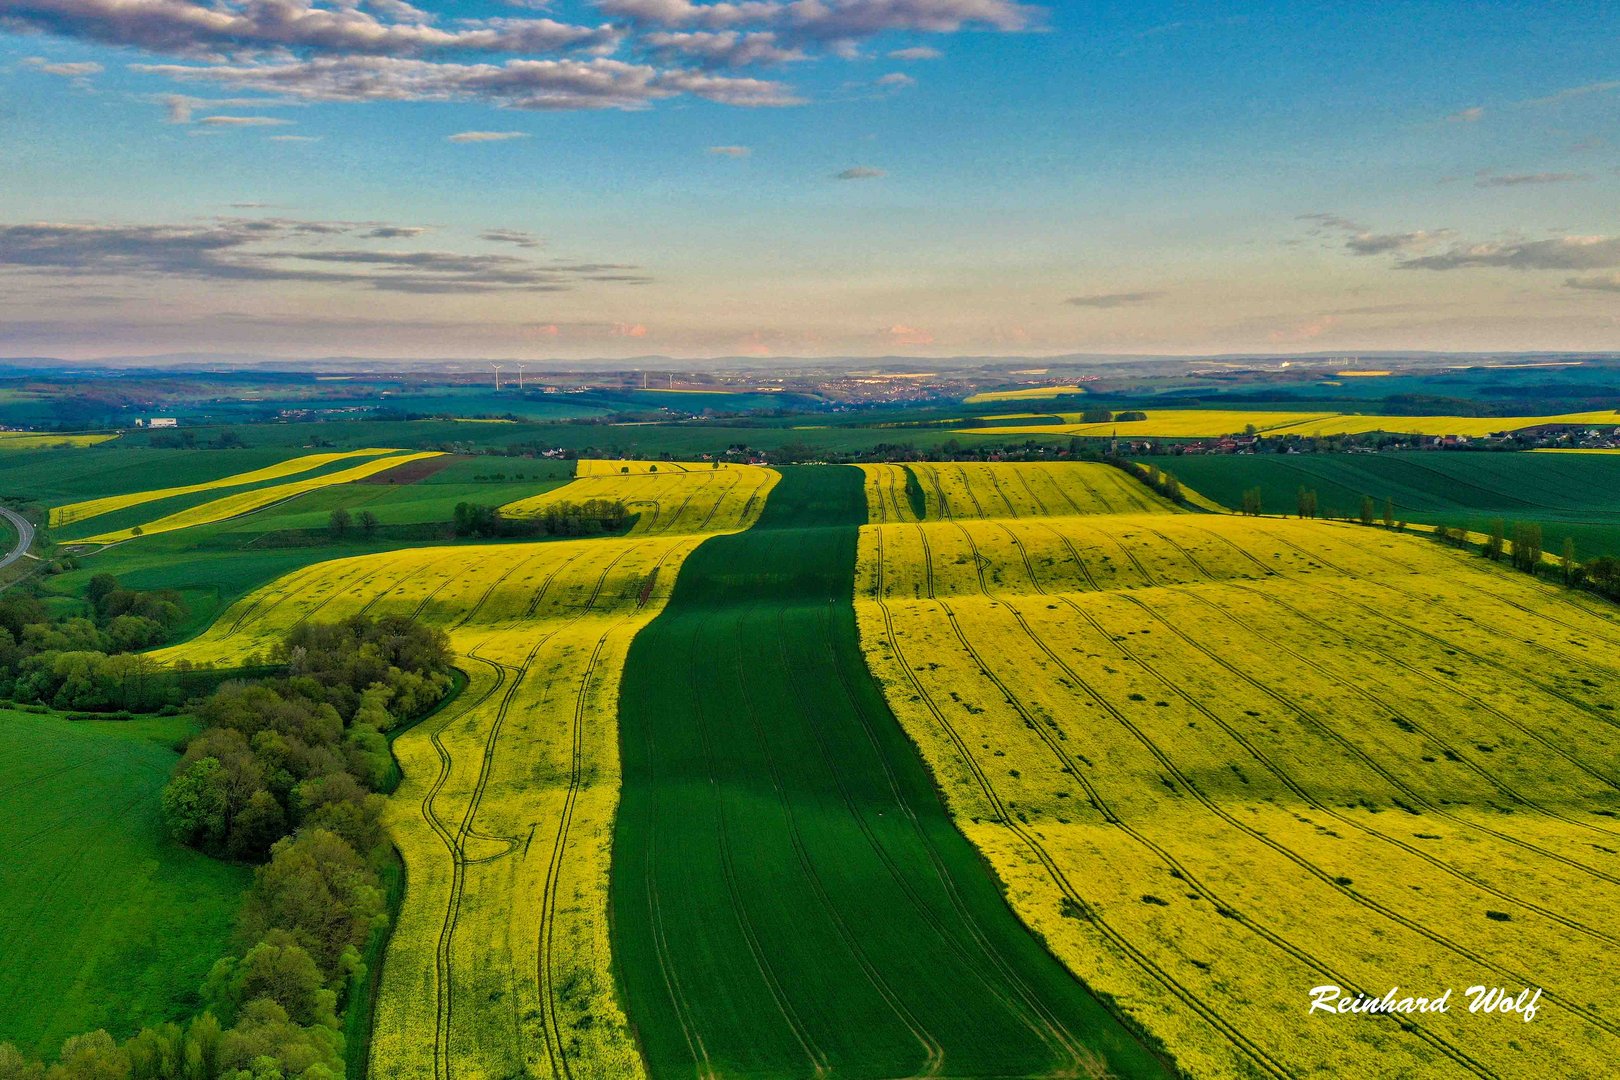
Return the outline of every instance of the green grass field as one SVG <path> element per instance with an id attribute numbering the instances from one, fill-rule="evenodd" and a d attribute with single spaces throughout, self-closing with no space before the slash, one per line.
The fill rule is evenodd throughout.
<path id="1" fill-rule="evenodd" d="M 54 1055 L 65 1036 L 101 1027 L 122 1038 L 149 1024 L 183 1017 L 194 1011 L 201 983 L 213 961 L 225 952 L 247 870 L 210 859 L 168 840 L 160 820 L 159 793 L 178 757 L 171 746 L 191 730 L 183 718 L 88 722 L 0 708 L 0 844 L 7 854 L 0 867 L 0 1042 L 12 1041 L 30 1053 Z"/>
<path id="2" fill-rule="evenodd" d="M 1485 532 L 1494 518 L 1541 523 L 1546 551 L 1559 552 L 1565 535 L 1575 538 L 1578 559 L 1601 554 L 1620 555 L 1620 456 L 1593 454 L 1468 453 L 1428 453 L 1189 456 L 1147 459 L 1173 472 L 1186 485 L 1228 507 L 1240 507 L 1244 490 L 1260 486 L 1266 513 L 1292 512 L 1299 486 L 1318 491 L 1320 512 L 1342 517 L 1359 514 L 1363 495 L 1373 497 L 1381 514 L 1385 498 L 1393 499 L 1399 519 L 1420 523 L 1458 525 Z"/>
<path id="3" fill-rule="evenodd" d="M 684 564 L 668 607 L 632 644 L 620 696 L 623 784 L 612 866 L 614 953 L 625 1002 L 654 1076 L 711 1075 L 741 1077 L 946 1075 L 950 1076 L 1083 1075 L 1099 1059 L 1120 1076 L 1165 1075 L 1165 1067 L 1078 983 L 1013 916 L 985 865 L 948 819 L 933 784 L 867 671 L 858 644 L 852 601 L 857 534 L 866 512 L 859 470 L 788 469 L 753 529 L 708 541 Z"/>

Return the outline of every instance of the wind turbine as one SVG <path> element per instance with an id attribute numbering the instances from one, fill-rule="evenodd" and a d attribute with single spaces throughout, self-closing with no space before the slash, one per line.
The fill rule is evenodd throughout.
<path id="1" fill-rule="evenodd" d="M 518 367 L 519 385 L 520 392 L 524 391 L 524 379 L 525 365 L 519 363 Z"/>
<path id="2" fill-rule="evenodd" d="M 500 392 L 501 386 L 500 377 L 501 365 L 493 363 L 491 365 L 494 372 L 494 387 L 496 392 Z"/>

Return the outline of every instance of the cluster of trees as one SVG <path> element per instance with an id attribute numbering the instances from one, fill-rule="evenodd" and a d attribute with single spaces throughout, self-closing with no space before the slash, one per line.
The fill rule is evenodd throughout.
<path id="1" fill-rule="evenodd" d="M 335 624 L 304 624 L 272 652 L 287 674 L 271 680 L 225 683 L 197 707 L 205 728 L 189 745 L 162 797 L 166 816 L 177 837 L 210 853 L 259 862 L 240 909 L 234 951 L 214 964 L 201 990 L 202 1011 L 189 1021 L 148 1028 L 120 1044 L 104 1030 L 70 1038 L 49 1069 L 0 1044 L 0 1080 L 337 1080 L 345 1075 L 344 1013 L 367 976 L 364 949 L 387 926 L 387 902 L 381 871 L 394 857 L 380 824 L 381 792 L 392 782 L 392 762 L 383 733 L 440 701 L 450 685 L 448 644 L 442 632 L 402 617 L 356 618 Z"/>
<path id="2" fill-rule="evenodd" d="M 1090 424 L 1116 422 L 1129 422 L 1147 420 L 1147 413 L 1140 411 L 1124 411 L 1116 413 L 1104 408 L 1092 407 L 1084 410 L 1081 415 L 1081 423 Z"/>
<path id="3" fill-rule="evenodd" d="M 421 713 L 442 697 L 451 684 L 448 643 L 443 632 L 399 615 L 372 620 L 359 616 L 336 624 L 302 624 L 277 645 L 271 660 L 285 665 L 286 675 L 274 679 L 230 682 L 221 686 L 196 709 L 204 730 L 192 740 L 163 795 L 164 812 L 175 837 L 208 853 L 244 860 L 263 859 L 277 842 L 302 828 L 333 832 L 359 851 L 370 851 L 379 841 L 376 794 L 392 779 L 393 767 L 385 735 L 400 719 Z"/>
<path id="4" fill-rule="evenodd" d="M 200 443 L 195 431 L 188 429 L 178 429 L 171 431 L 165 431 L 150 437 L 149 444 L 153 448 L 184 449 L 202 448 L 211 449 L 240 449 L 247 445 L 238 433 L 230 429 L 222 429 L 210 440 L 205 443 Z"/>
<path id="5" fill-rule="evenodd" d="M 1361 524 L 1370 526 L 1381 520 L 1375 502 L 1371 496 L 1365 494 L 1361 500 L 1359 519 Z M 1394 504 L 1392 499 L 1386 498 L 1383 505 L 1381 521 L 1385 527 L 1392 528 L 1396 525 Z"/>
<path id="6" fill-rule="evenodd" d="M 123 588 L 111 574 L 97 574 L 88 584 L 85 608 L 74 614 L 53 615 L 37 593 L 15 589 L 0 597 L 0 694 L 15 700 L 39 702 L 71 710 L 125 709 L 143 711 L 174 703 L 179 687 L 147 658 L 134 652 L 161 643 L 189 614 L 180 596 L 171 590 L 141 591 Z"/>
<path id="7" fill-rule="evenodd" d="M 465 537 L 589 536 L 621 530 L 629 523 L 631 516 L 627 506 L 619 500 L 593 499 L 580 502 L 560 501 L 549 504 L 535 517 L 510 518 L 503 515 L 499 507 L 463 502 L 456 505 L 453 515 L 454 535 Z"/>
<path id="8" fill-rule="evenodd" d="M 1296 513 L 1298 518 L 1316 518 L 1318 514 L 1318 498 L 1317 493 L 1314 489 L 1308 490 L 1302 486 L 1297 490 L 1296 501 Z"/>
<path id="9" fill-rule="evenodd" d="M 343 539 L 355 531 L 369 540 L 376 532 L 381 522 L 371 510 L 363 510 L 353 516 L 346 508 L 340 507 L 332 511 L 328 519 L 328 531 L 334 538 Z"/>

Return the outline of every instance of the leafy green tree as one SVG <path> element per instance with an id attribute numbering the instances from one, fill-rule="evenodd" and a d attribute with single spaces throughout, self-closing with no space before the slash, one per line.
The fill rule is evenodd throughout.
<path id="1" fill-rule="evenodd" d="M 343 950 L 362 946 L 374 927 L 386 918 L 384 901 L 376 874 L 342 838 L 327 829 L 312 828 L 276 843 L 269 862 L 255 871 L 255 880 L 244 905 L 241 922 L 244 933 L 262 939 L 271 929 L 287 930 L 312 955 L 328 977 L 337 970 Z"/>
<path id="2" fill-rule="evenodd" d="M 171 779 L 162 792 L 161 803 L 166 821 L 172 834 L 183 843 L 208 850 L 220 848 L 225 841 L 228 829 L 228 807 L 227 780 L 220 762 L 213 758 L 202 758 Z"/>
<path id="3" fill-rule="evenodd" d="M 374 536 L 380 524 L 378 517 L 371 510 L 362 510 L 357 516 L 356 521 L 363 536 L 368 539 Z"/>
<path id="4" fill-rule="evenodd" d="M 1393 528 L 1395 525 L 1395 508 L 1392 498 L 1386 498 L 1383 509 L 1382 519 L 1383 523 L 1386 528 Z"/>
<path id="5" fill-rule="evenodd" d="M 127 1080 L 131 1072 L 130 1058 L 105 1030 L 97 1030 L 88 1033 L 71 1037 L 64 1042 L 57 1065 L 53 1066 L 48 1073 L 49 1080 Z"/>
<path id="6" fill-rule="evenodd" d="M 1504 522 L 1500 519 L 1494 519 L 1491 523 L 1488 536 L 1483 548 L 1483 554 L 1494 561 L 1499 561 L 1502 557 L 1505 547 L 1505 529 Z"/>
<path id="7" fill-rule="evenodd" d="M 45 1073 L 43 1065 L 28 1058 L 20 1052 L 13 1043 L 0 1043 L 0 1080 L 43 1080 Z"/>
<path id="8" fill-rule="evenodd" d="M 1360 521 L 1363 525 L 1370 526 L 1374 523 L 1375 517 L 1375 506 L 1374 501 L 1371 496 L 1365 495 L 1361 498 L 1360 515 Z"/>
<path id="9" fill-rule="evenodd" d="M 346 508 L 339 507 L 331 511 L 328 520 L 328 531 L 333 537 L 341 538 L 347 535 L 352 523 L 351 516 Z"/>
<path id="10" fill-rule="evenodd" d="M 1564 584 L 1571 586 L 1574 582 L 1577 571 L 1576 564 L 1576 551 L 1574 538 L 1567 535 L 1563 542 L 1561 558 L 1561 566 Z"/>
<path id="11" fill-rule="evenodd" d="M 258 860 L 264 858 L 274 843 L 287 833 L 287 823 L 285 811 L 274 795 L 262 788 L 253 792 L 246 804 L 230 821 L 227 844 L 227 850 L 231 857 L 241 860 Z"/>

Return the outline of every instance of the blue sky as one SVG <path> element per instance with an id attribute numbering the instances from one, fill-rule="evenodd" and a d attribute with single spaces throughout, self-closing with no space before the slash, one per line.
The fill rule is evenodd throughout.
<path id="1" fill-rule="evenodd" d="M 1620 66 L 1614 46 L 1620 14 L 1605 4 L 1021 4 L 1006 0 L 613 0 L 537 3 L 266 0 L 0 0 L 0 353 L 87 357 L 179 351 L 423 356 L 902 355 L 1421 349 L 1620 349 Z"/>

